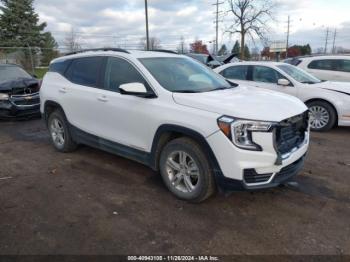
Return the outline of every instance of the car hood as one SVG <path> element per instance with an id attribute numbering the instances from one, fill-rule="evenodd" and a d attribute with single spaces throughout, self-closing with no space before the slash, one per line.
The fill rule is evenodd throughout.
<path id="1" fill-rule="evenodd" d="M 350 95 L 350 83 L 346 82 L 339 82 L 328 81 L 320 83 L 311 85 L 309 86 L 325 89 L 332 91 L 335 91 L 341 93 L 345 93 Z"/>
<path id="2" fill-rule="evenodd" d="M 39 81 L 33 78 L 21 78 L 19 79 L 18 79 L 7 81 L 0 82 L 0 91 L 10 91 L 14 88 L 25 88 L 39 83 Z"/>
<path id="3" fill-rule="evenodd" d="M 253 120 L 270 121 L 280 121 L 305 112 L 308 108 L 298 99 L 291 96 L 268 90 L 263 90 L 256 88 L 239 86 L 231 89 L 199 93 L 173 93 L 174 101 L 178 104 L 211 112 L 223 115 Z"/>

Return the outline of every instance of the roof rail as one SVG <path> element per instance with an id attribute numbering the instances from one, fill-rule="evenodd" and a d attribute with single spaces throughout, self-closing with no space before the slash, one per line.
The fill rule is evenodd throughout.
<path id="1" fill-rule="evenodd" d="M 156 52 L 160 52 L 174 54 L 179 54 L 176 52 L 171 50 L 161 49 L 153 49 L 155 50 L 150 50 L 148 51 Z"/>
<path id="2" fill-rule="evenodd" d="M 93 49 L 87 49 L 71 52 L 64 55 L 65 56 L 66 56 L 82 53 L 92 51 L 111 51 L 127 53 L 129 54 L 129 52 L 127 50 L 119 48 L 97 48 Z"/>

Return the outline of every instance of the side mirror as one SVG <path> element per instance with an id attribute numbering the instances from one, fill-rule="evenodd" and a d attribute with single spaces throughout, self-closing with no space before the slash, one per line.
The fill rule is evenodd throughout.
<path id="1" fill-rule="evenodd" d="M 286 79 L 278 79 L 278 85 L 282 86 L 286 86 L 290 85 L 290 81 Z"/>
<path id="2" fill-rule="evenodd" d="M 156 97 L 154 93 L 152 92 L 148 92 L 144 84 L 135 82 L 136 83 L 131 83 L 123 84 L 119 86 L 120 93 L 124 95 L 132 95 L 141 97 L 150 98 Z"/>

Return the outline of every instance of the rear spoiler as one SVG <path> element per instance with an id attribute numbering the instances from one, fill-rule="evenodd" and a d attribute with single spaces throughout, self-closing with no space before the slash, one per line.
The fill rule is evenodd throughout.
<path id="1" fill-rule="evenodd" d="M 226 64 L 230 63 L 233 58 L 238 56 L 238 54 L 236 53 L 234 53 L 230 55 L 222 62 L 225 64 Z"/>

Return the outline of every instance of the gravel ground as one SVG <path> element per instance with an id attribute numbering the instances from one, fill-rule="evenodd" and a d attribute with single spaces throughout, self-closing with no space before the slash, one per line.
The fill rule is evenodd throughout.
<path id="1" fill-rule="evenodd" d="M 289 188 L 285 187 L 256 192 L 236 192 L 228 196 L 216 195 L 200 205 L 191 204 L 177 200 L 165 189 L 159 175 L 146 167 L 120 157 L 87 147 L 80 147 L 75 153 L 65 154 L 57 153 L 50 144 L 46 128 L 41 120 L 0 122 L 0 254 L 206 254 L 224 255 L 229 254 L 350 254 L 350 128 L 338 128 L 329 133 L 313 133 L 310 151 L 304 169 L 296 179 L 300 187 Z"/>

